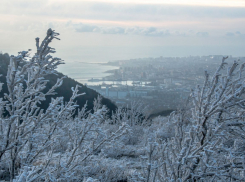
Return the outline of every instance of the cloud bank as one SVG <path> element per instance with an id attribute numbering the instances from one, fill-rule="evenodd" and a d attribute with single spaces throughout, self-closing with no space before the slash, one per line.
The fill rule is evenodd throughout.
<path id="1" fill-rule="evenodd" d="M 81 23 L 77 24 L 73 24 L 73 26 L 76 32 L 83 33 L 88 32 L 106 34 L 111 34 L 130 35 L 150 36 L 162 37 L 177 36 L 182 36 L 184 37 L 189 36 L 208 37 L 210 33 L 206 32 L 199 32 L 195 33 L 195 32 L 191 30 L 187 32 L 180 32 L 175 30 L 170 32 L 169 30 L 155 27 L 131 27 L 127 28 L 121 27 L 104 27 L 93 25 Z"/>

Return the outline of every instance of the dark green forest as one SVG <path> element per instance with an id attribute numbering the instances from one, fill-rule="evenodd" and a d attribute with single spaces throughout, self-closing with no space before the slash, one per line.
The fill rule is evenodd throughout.
<path id="1" fill-rule="evenodd" d="M 93 101 L 98 97 L 99 93 L 78 82 L 68 77 L 64 79 L 62 86 L 56 89 L 56 95 L 46 97 L 46 99 L 41 105 L 41 109 L 46 109 L 51 101 L 51 97 L 55 98 L 58 97 L 64 97 L 64 101 L 67 103 L 72 95 L 72 92 L 71 87 L 76 87 L 74 86 L 79 85 L 82 87 L 78 90 L 81 91 L 78 93 L 85 93 L 85 95 L 81 96 L 76 99 L 77 103 L 79 106 L 79 108 L 82 108 L 85 104 L 87 101 L 87 110 L 89 110 L 93 111 Z M 8 92 L 6 81 L 6 77 L 9 63 L 10 59 L 9 54 L 5 53 L 6 54 L 0 54 L 0 72 L 1 76 L 0 78 L 0 82 L 4 83 L 3 86 L 2 90 L 0 93 L 0 97 L 4 98 L 3 94 Z M 64 76 L 61 72 L 56 75 L 48 75 L 46 79 L 50 81 L 47 84 L 46 90 L 44 90 L 44 92 L 51 88 L 56 82 L 58 78 L 60 78 Z M 111 116 L 112 112 L 115 112 L 116 108 L 117 108 L 115 104 L 110 101 L 109 99 L 102 97 L 102 104 L 107 106 L 109 110 L 108 115 Z"/>

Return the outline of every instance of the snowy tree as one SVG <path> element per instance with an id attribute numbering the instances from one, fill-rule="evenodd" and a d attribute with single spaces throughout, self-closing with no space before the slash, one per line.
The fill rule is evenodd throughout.
<path id="1" fill-rule="evenodd" d="M 245 113 L 245 91 L 244 93 L 245 86 L 244 63 L 238 63 L 241 61 L 234 61 L 234 63 L 226 68 L 226 58 L 223 58 L 222 62 L 212 77 L 205 71 L 205 83 L 193 90 L 190 96 L 189 101 L 188 108 L 172 113 L 169 118 L 169 122 L 175 128 L 174 135 L 163 140 L 158 140 L 157 144 L 154 149 L 152 144 L 147 147 L 148 155 L 143 166 L 143 172 L 139 174 L 137 179 L 145 181 L 232 181 L 245 181 L 245 149 L 245 125 L 244 121 Z"/>
<path id="2" fill-rule="evenodd" d="M 75 102 L 75 98 L 84 94 L 79 94 L 79 87 L 72 88 L 73 94 L 69 101 L 65 104 L 62 97 L 58 97 L 53 99 L 46 110 L 40 109 L 40 106 L 47 96 L 55 95 L 55 89 L 61 86 L 64 77 L 57 80 L 56 84 L 52 88 L 45 92 L 46 85 L 48 81 L 43 78 L 47 75 L 57 73 L 56 69 L 58 65 L 63 64 L 63 62 L 60 58 L 52 57 L 51 54 L 56 52 L 54 48 L 48 47 L 52 40 L 57 38 L 59 34 L 48 28 L 47 35 L 40 44 L 39 38 L 36 38 L 36 44 L 37 50 L 34 56 L 30 57 L 28 51 L 22 51 L 16 56 L 11 56 L 6 79 L 9 92 L 4 94 L 4 98 L 0 98 L 0 165 L 2 170 L 9 171 L 10 180 L 19 182 L 26 181 L 80 181 L 92 175 L 97 176 L 89 172 L 96 164 L 99 160 L 98 153 L 104 145 L 112 145 L 116 140 L 127 132 L 128 126 L 122 122 L 116 131 L 108 135 L 102 127 L 101 123 L 109 123 L 105 113 L 108 111 L 106 107 L 101 105 L 99 98 L 95 103 L 93 113 L 86 111 L 86 105 L 74 116 L 77 106 Z"/>

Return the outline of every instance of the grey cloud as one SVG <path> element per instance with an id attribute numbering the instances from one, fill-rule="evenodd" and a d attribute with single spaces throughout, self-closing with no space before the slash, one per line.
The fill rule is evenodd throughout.
<path id="1" fill-rule="evenodd" d="M 167 30 L 165 30 L 159 29 L 155 27 L 144 28 L 136 27 L 131 28 L 115 27 L 109 27 L 111 28 L 104 27 L 100 27 L 95 25 L 91 25 L 85 24 L 79 23 L 81 24 L 75 24 L 74 27 L 77 32 L 93 32 L 105 34 L 117 34 L 130 35 L 134 35 L 153 36 L 169 36 L 172 34 Z"/>
<path id="2" fill-rule="evenodd" d="M 157 32 L 157 29 L 154 27 L 148 27 L 150 28 L 145 28 L 147 29 L 143 30 L 144 34 L 149 35 L 153 34 Z"/>
<path id="3" fill-rule="evenodd" d="M 77 32 L 93 32 L 105 34 L 125 34 L 125 29 L 120 27 L 116 27 L 110 28 L 101 27 L 94 25 L 85 24 L 79 23 L 81 24 L 74 24 L 74 27 Z"/>
<path id="4" fill-rule="evenodd" d="M 237 32 L 227 32 L 225 35 L 225 36 L 230 37 L 237 37 L 244 38 L 245 36 L 245 34 L 244 34 L 239 31 L 235 31 Z"/>
<path id="5" fill-rule="evenodd" d="M 79 24 L 75 24 L 74 26 L 76 31 L 79 32 L 93 32 L 97 31 L 98 28 L 99 30 L 99 27 L 97 26 L 87 24 L 83 24 L 81 23 Z"/>
<path id="6" fill-rule="evenodd" d="M 197 33 L 192 30 L 186 31 L 188 32 L 173 31 L 165 30 L 160 28 L 152 27 L 132 27 L 128 28 L 118 27 L 100 27 L 96 25 L 85 24 L 79 23 L 81 24 L 73 24 L 74 27 L 77 32 L 92 32 L 104 34 L 112 34 L 131 35 L 136 35 L 158 37 L 176 36 L 183 37 L 191 37 L 195 36 L 202 37 L 208 37 L 210 33 L 206 32 L 197 32 Z"/>
<path id="7" fill-rule="evenodd" d="M 235 34 L 231 32 L 227 32 L 226 35 L 226 36 L 230 37 L 235 36 Z"/>
<path id="8" fill-rule="evenodd" d="M 176 31 L 175 30 L 175 34 L 178 36 L 180 36 L 184 37 L 188 34 L 187 33 Z M 192 34 L 194 32 L 188 31 L 189 34 Z"/>
<path id="9" fill-rule="evenodd" d="M 209 33 L 207 32 L 197 32 L 196 35 L 200 37 L 208 37 L 209 35 Z"/>
<path id="10" fill-rule="evenodd" d="M 160 30 L 154 27 L 152 27 L 145 29 L 143 32 L 143 34 L 150 36 L 170 36 L 171 35 L 169 31 L 167 30 Z"/>
<path id="11" fill-rule="evenodd" d="M 135 28 L 130 28 L 126 29 L 125 33 L 128 34 L 138 35 L 153 36 L 170 36 L 170 32 L 167 30 L 157 29 L 159 28 L 153 27 L 145 28 L 133 27 Z"/>
<path id="12" fill-rule="evenodd" d="M 121 27 L 116 27 L 114 28 L 101 28 L 101 32 L 105 34 L 125 34 L 125 29 Z"/>

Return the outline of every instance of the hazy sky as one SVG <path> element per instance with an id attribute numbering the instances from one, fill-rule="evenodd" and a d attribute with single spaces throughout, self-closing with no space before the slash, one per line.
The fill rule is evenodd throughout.
<path id="1" fill-rule="evenodd" d="M 0 50 L 13 54 L 20 50 L 25 50 L 29 48 L 35 48 L 34 38 L 37 37 L 43 38 L 47 29 L 52 28 L 60 33 L 61 41 L 55 41 L 53 44 L 57 51 L 57 55 L 69 61 L 79 60 L 84 61 L 95 61 L 142 57 L 154 56 L 174 56 L 220 54 L 224 54 L 238 56 L 245 56 L 245 0 L 134 0 L 0 0 Z"/>

